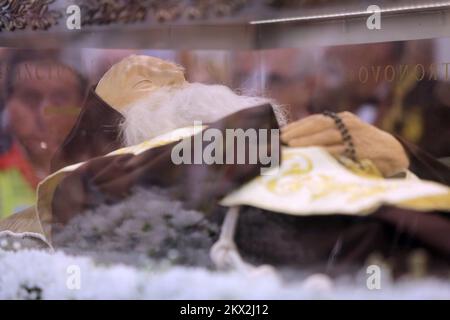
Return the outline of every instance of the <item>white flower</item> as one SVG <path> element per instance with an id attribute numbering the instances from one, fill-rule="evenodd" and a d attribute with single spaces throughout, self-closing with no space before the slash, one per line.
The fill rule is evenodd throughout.
<path id="1" fill-rule="evenodd" d="M 276 277 L 258 278 L 232 272 L 227 273 L 210 271 L 203 268 L 173 267 L 152 266 L 140 269 L 122 265 L 96 265 L 90 258 L 70 256 L 62 252 L 26 251 L 8 252 L 0 251 L 0 299 L 27 299 L 31 298 L 54 299 L 318 299 L 450 299 L 450 282 L 434 279 L 427 279 L 420 281 L 404 281 L 388 284 L 380 290 L 368 290 L 365 286 L 365 280 L 347 281 L 337 281 L 333 290 L 324 292 L 307 290 L 300 280 L 285 282 Z M 77 265 L 80 271 L 80 290 L 70 290 L 67 285 L 68 274 L 67 267 Z"/>

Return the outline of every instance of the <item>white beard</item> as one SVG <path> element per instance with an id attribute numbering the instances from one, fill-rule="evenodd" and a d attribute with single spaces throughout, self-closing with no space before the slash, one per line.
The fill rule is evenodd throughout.
<path id="1" fill-rule="evenodd" d="M 154 137 L 176 129 L 193 125 L 194 122 L 211 123 L 216 121 L 240 110 L 269 103 L 273 106 L 276 115 L 280 125 L 285 124 L 284 117 L 280 111 L 280 107 L 275 105 L 271 100 L 259 97 L 239 96 L 226 86 L 218 85 L 208 85 L 197 83 L 191 83 L 179 88 L 162 88 L 150 93 L 149 96 L 129 106 L 122 112 L 125 119 L 120 125 L 122 134 L 123 144 L 127 146 L 138 144 Z"/>

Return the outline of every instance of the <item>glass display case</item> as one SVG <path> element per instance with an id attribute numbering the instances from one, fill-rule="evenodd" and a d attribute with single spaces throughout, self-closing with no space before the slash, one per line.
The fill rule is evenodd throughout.
<path id="1" fill-rule="evenodd" d="M 448 284 L 450 267 L 450 1 L 400 0 L 200 0 L 138 1 L 0 0 L 0 298 L 165 298 L 355 298 L 355 288 L 366 298 L 450 298 L 448 287 L 435 285 L 435 277 Z M 204 162 L 177 163 L 173 157 L 176 141 L 189 141 L 212 127 L 215 131 L 198 143 L 203 157 L 213 136 L 226 139 L 226 130 L 265 130 L 277 171 L 257 171 L 267 163 L 216 163 L 218 149 L 230 152 L 226 141 Z M 257 150 L 261 156 L 261 136 L 257 136 Z M 238 145 L 230 158 L 240 155 Z M 121 290 L 110 291 L 106 282 Z M 389 289 L 377 292 L 381 283 Z M 251 152 L 244 146 L 244 159 Z"/>

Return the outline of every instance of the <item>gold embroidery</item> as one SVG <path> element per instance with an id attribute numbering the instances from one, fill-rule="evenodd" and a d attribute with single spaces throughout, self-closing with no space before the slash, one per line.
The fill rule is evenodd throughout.
<path id="1" fill-rule="evenodd" d="M 410 200 L 403 201 L 397 204 L 401 207 L 423 211 L 433 211 L 437 210 L 442 211 L 446 211 L 450 212 L 450 192 L 442 195 L 435 195 L 415 198 Z"/>
<path id="2" fill-rule="evenodd" d="M 283 194 L 298 191 L 302 186 L 301 177 L 313 170 L 313 164 L 310 158 L 302 153 L 287 151 L 283 153 L 283 161 L 289 161 L 296 160 L 288 168 L 278 175 L 268 181 L 266 185 L 269 191 L 278 194 Z"/>
<path id="3" fill-rule="evenodd" d="M 384 204 L 393 205 L 424 211 L 433 210 L 450 211 L 450 189 L 437 183 L 415 179 L 405 179 L 401 178 L 385 179 L 380 176 L 371 162 L 367 162 L 359 171 L 352 170 L 338 162 L 329 154 L 318 148 L 307 148 L 301 149 L 283 148 L 283 162 L 280 168 L 271 175 L 261 176 L 250 182 L 238 190 L 233 192 L 222 200 L 221 204 L 226 206 L 249 205 L 281 213 L 300 215 L 332 214 L 334 213 L 364 215 L 368 214 Z"/>

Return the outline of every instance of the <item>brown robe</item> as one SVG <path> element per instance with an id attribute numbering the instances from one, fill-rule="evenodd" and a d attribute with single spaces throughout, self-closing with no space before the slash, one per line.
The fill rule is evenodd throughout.
<path id="1" fill-rule="evenodd" d="M 372 253 L 377 253 L 387 259 L 396 274 L 408 272 L 410 255 L 420 248 L 427 254 L 430 270 L 448 276 L 450 261 L 450 220 L 448 214 L 437 212 L 420 212 L 392 207 L 384 207 L 368 216 L 347 216 L 343 215 L 295 217 L 243 206 L 236 234 L 236 241 L 243 257 L 257 263 L 268 263 L 280 266 L 295 266 L 334 274 L 360 268 Z M 217 205 L 218 200 L 226 194 L 259 174 L 260 165 L 174 165 L 170 159 L 170 152 L 174 144 L 155 148 L 138 155 L 129 154 L 103 157 L 103 155 L 120 147 L 120 134 L 117 127 L 123 116 L 108 105 L 91 90 L 77 123 L 52 160 L 52 169 L 56 170 L 70 164 L 92 159 L 64 178 L 55 192 L 52 205 L 54 223 L 64 223 L 77 214 L 103 203 L 114 203 L 128 196 L 136 186 L 157 186 L 173 190 L 173 197 L 184 201 L 186 206 L 201 210 L 214 219 L 221 221 L 225 210 Z M 450 185 L 450 168 L 417 147 L 400 138 L 410 157 L 412 171 L 422 178 Z M 241 111 L 209 126 L 221 129 L 226 128 L 276 128 L 276 121 L 270 105 Z"/>

